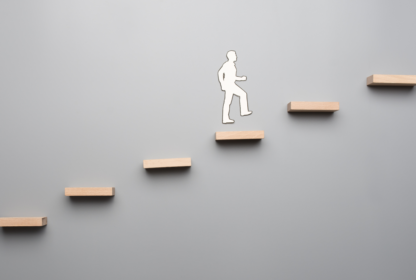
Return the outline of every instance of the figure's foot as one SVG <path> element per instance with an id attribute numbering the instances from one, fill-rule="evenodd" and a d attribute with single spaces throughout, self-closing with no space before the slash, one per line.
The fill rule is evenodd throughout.
<path id="1" fill-rule="evenodd" d="M 247 113 L 241 115 L 243 116 L 247 116 L 252 114 L 253 112 L 252 111 L 248 111 Z"/>
<path id="2" fill-rule="evenodd" d="M 228 120 L 223 120 L 223 123 L 226 124 L 231 124 L 235 122 L 235 121 L 230 119 Z"/>

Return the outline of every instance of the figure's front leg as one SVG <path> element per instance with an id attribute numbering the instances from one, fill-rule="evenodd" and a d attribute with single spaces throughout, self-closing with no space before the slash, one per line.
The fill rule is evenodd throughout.
<path id="1" fill-rule="evenodd" d="M 252 114 L 252 111 L 249 111 L 248 107 L 248 103 L 247 94 L 245 91 L 241 90 L 240 90 L 238 94 L 238 95 L 240 99 L 240 115 L 243 116 L 247 116 Z"/>

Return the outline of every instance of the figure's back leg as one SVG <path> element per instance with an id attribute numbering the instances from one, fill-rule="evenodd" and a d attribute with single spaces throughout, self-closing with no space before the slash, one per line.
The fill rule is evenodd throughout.
<path id="1" fill-rule="evenodd" d="M 231 102 L 232 102 L 233 95 L 234 94 L 226 90 L 225 95 L 223 109 L 223 123 L 234 123 L 234 121 L 229 118 L 229 114 Z"/>

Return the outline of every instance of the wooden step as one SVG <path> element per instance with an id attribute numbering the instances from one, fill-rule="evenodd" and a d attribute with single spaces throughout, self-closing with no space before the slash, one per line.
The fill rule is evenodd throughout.
<path id="1" fill-rule="evenodd" d="M 185 167 L 190 167 L 191 165 L 191 158 L 174 158 L 172 159 L 162 159 L 144 160 L 143 162 L 143 166 L 145 169 L 164 168 Z"/>
<path id="2" fill-rule="evenodd" d="M 114 196 L 115 194 L 115 188 L 113 187 L 78 187 L 76 188 L 65 188 L 65 196 Z"/>
<path id="3" fill-rule="evenodd" d="M 4 217 L 0 218 L 0 227 L 39 227 L 47 225 L 47 217 Z"/>
<path id="4" fill-rule="evenodd" d="M 216 132 L 216 139 L 217 141 L 226 140 L 253 140 L 264 139 L 264 131 L 226 131 L 222 132 Z"/>
<path id="5" fill-rule="evenodd" d="M 287 111 L 290 112 L 334 112 L 339 110 L 339 102 L 295 102 L 291 101 L 287 106 Z"/>
<path id="6" fill-rule="evenodd" d="M 376 74 L 378 75 L 373 75 L 367 78 L 367 85 L 370 86 L 408 86 L 412 87 L 416 85 L 416 75 L 380 75 Z"/>

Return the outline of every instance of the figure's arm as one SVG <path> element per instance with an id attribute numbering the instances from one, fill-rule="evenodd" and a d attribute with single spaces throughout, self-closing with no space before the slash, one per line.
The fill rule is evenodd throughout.
<path id="1" fill-rule="evenodd" d="M 247 79 L 247 77 L 245 76 L 240 77 L 236 76 L 236 81 L 246 81 Z"/>
<path id="2" fill-rule="evenodd" d="M 223 71 L 223 67 L 221 67 L 221 68 L 218 72 L 218 77 L 221 87 L 222 90 L 224 90 L 224 89 L 223 85 L 225 72 Z"/>

